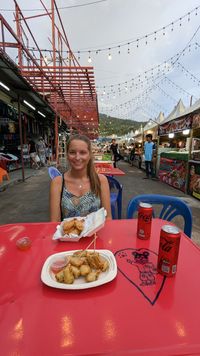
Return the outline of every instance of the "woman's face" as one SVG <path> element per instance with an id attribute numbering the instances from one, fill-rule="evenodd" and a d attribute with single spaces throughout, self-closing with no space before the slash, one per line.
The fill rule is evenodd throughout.
<path id="1" fill-rule="evenodd" d="M 72 168 L 76 170 L 80 170 L 86 168 L 91 157 L 89 149 L 87 143 L 81 140 L 77 140 L 72 140 L 69 146 L 67 154 L 68 160 Z"/>

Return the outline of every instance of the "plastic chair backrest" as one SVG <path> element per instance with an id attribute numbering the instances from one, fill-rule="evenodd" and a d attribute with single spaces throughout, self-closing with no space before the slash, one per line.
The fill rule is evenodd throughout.
<path id="1" fill-rule="evenodd" d="M 49 167 L 48 170 L 49 175 L 51 179 L 53 179 L 57 176 L 61 176 L 62 174 L 57 168 L 53 167 Z"/>
<path id="2" fill-rule="evenodd" d="M 121 219 L 122 211 L 122 186 L 118 181 L 118 180 L 110 176 L 105 175 L 107 177 L 110 189 L 110 199 L 111 203 L 112 217 L 115 218 L 115 205 L 117 202 L 118 219 Z"/>
<path id="3" fill-rule="evenodd" d="M 171 221 L 174 217 L 178 216 L 182 216 L 184 220 L 184 232 L 187 236 L 191 238 L 192 228 L 192 215 L 190 207 L 181 199 L 173 196 L 169 196 L 153 194 L 147 195 L 139 195 L 135 197 L 130 200 L 127 209 L 127 218 L 130 219 L 132 218 L 134 213 L 138 210 L 139 203 L 142 202 L 149 203 L 153 205 L 156 204 L 162 205 L 161 211 L 158 217 L 164 220 Z M 153 217 L 155 217 L 155 212 L 153 209 Z"/>

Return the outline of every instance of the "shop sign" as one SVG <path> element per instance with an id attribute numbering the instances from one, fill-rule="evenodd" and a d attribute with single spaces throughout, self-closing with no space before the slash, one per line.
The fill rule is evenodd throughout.
<path id="1" fill-rule="evenodd" d="M 188 117 L 184 117 L 184 118 L 171 121 L 168 122 L 164 124 L 159 126 L 159 136 L 166 135 L 173 132 L 173 133 L 180 132 L 181 132 L 186 129 L 190 129 L 192 124 L 192 117 L 190 116 L 186 116 Z"/>
<path id="2" fill-rule="evenodd" d="M 195 128 L 200 128 L 200 114 L 196 114 L 193 116 L 193 120 L 192 127 Z"/>

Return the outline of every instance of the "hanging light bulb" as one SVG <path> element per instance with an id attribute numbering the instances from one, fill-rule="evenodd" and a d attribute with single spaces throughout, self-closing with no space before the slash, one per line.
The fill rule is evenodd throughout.
<path id="1" fill-rule="evenodd" d="M 110 52 L 108 55 L 108 60 L 112 60 L 112 56 Z"/>
<path id="2" fill-rule="evenodd" d="M 89 55 L 88 60 L 88 62 L 91 63 L 92 61 L 91 57 Z"/>

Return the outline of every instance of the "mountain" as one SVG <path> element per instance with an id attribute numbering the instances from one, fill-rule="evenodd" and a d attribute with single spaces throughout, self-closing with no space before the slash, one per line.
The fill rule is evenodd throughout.
<path id="1" fill-rule="evenodd" d="M 100 135 L 105 137 L 114 134 L 118 136 L 122 136 L 128 133 L 128 132 L 137 130 L 146 124 L 146 122 L 140 122 L 132 120 L 122 119 L 117 118 L 105 115 L 100 113 L 99 116 L 99 121 L 100 125 L 99 127 Z"/>

